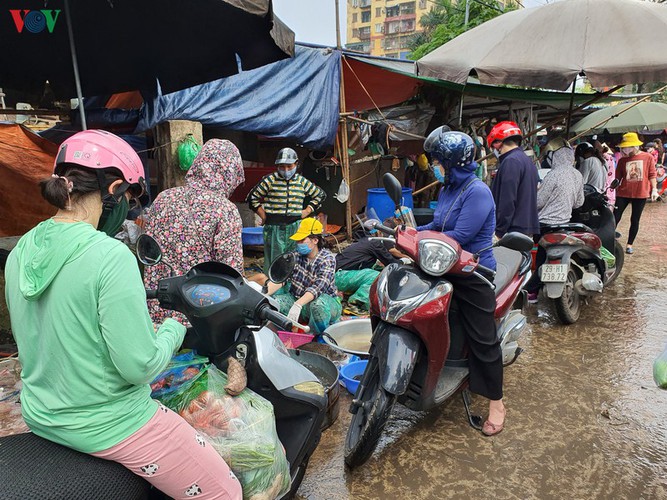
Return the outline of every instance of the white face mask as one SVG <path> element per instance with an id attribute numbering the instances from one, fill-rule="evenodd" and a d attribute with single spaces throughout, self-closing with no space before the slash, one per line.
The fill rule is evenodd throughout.
<path id="1" fill-rule="evenodd" d="M 625 148 L 621 148 L 621 151 L 624 156 L 632 156 L 635 152 L 635 147 L 623 147 Z"/>
<path id="2" fill-rule="evenodd" d="M 497 158 L 501 157 L 500 156 L 500 152 L 499 150 L 494 148 L 493 151 L 494 156 Z"/>
<path id="3" fill-rule="evenodd" d="M 293 177 L 296 172 L 297 168 L 295 167 L 289 170 L 278 170 L 278 173 L 287 180 L 289 180 Z"/>

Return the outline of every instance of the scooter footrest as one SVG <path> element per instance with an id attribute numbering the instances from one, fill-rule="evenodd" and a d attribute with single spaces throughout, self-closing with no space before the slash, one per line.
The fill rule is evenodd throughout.
<path id="1" fill-rule="evenodd" d="M 446 366 L 441 373 L 435 391 L 435 402 L 438 404 L 450 396 L 459 389 L 462 384 L 467 378 L 469 374 L 468 368 L 454 367 L 450 367 Z"/>

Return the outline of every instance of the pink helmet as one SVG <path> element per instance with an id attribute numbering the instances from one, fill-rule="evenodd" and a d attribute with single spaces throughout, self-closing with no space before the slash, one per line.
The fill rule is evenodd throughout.
<path id="1" fill-rule="evenodd" d="M 139 157 L 132 147 L 125 141 L 112 133 L 101 130 L 87 130 L 77 133 L 63 142 L 60 147 L 54 165 L 54 171 L 57 171 L 59 166 L 64 163 L 73 164 L 92 169 L 116 168 L 128 184 L 137 185 L 144 191 L 145 185 L 143 165 Z"/>

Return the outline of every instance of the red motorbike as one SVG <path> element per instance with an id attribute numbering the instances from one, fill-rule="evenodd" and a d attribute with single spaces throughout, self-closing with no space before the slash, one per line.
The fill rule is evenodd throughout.
<path id="1" fill-rule="evenodd" d="M 517 342 L 527 323 L 521 311 L 527 296 L 521 289 L 530 276 L 532 239 L 519 233 L 508 233 L 494 245 L 494 254 L 497 261 L 497 272 L 478 264 L 478 255 L 464 251 L 457 242 L 439 231 L 421 231 L 403 226 L 392 229 L 379 224 L 374 227 L 385 234 L 395 237 L 397 248 L 411 257 L 415 264 L 391 264 L 385 268 L 371 288 L 370 297 L 373 334 L 368 363 L 350 407 L 352 417 L 345 444 L 345 462 L 350 469 L 363 464 L 373 452 L 393 407 L 397 402 L 413 410 L 421 411 L 433 408 L 461 390 L 468 419 L 473 428 L 481 429 L 482 418 L 471 414 L 467 385 L 469 373 L 465 337 L 452 296 L 453 286 L 446 277 L 475 274 L 495 289 L 496 299 L 495 317 L 503 354 L 503 364 L 510 365 L 522 351 Z M 398 207 L 401 196 L 401 184 L 390 174 L 384 174 L 384 187 Z M 495 275 L 492 283 L 487 276 Z"/>

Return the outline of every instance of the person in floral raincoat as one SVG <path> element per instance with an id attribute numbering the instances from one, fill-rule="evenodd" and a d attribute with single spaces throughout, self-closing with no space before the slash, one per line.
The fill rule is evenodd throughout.
<path id="1" fill-rule="evenodd" d="M 162 250 L 164 260 L 173 266 L 175 275 L 184 274 L 197 264 L 208 261 L 222 262 L 243 273 L 242 235 L 242 222 L 238 209 L 229 199 L 234 190 L 245 180 L 242 159 L 236 146 L 227 140 L 211 139 L 205 143 L 185 177 L 185 185 L 168 189 L 160 193 L 145 214 L 145 232 L 155 238 Z M 159 279 L 170 277 L 170 269 L 162 263 L 145 269 L 144 280 L 146 288 L 156 289 Z M 157 300 L 149 300 L 148 304 L 151 317 L 155 326 L 159 326 L 167 317 L 176 317 L 185 323 L 184 317 L 178 313 L 161 309 Z"/>

